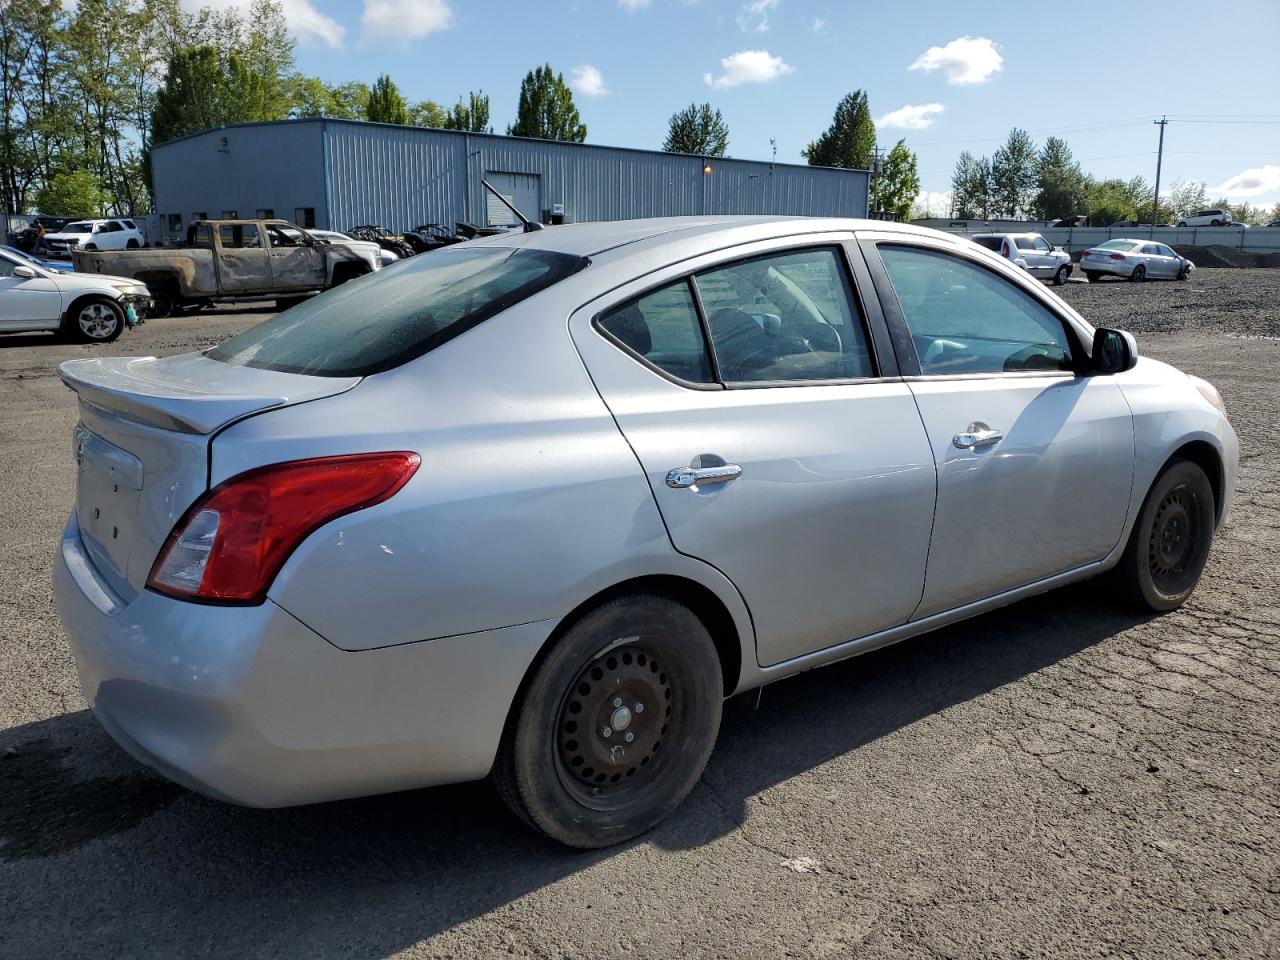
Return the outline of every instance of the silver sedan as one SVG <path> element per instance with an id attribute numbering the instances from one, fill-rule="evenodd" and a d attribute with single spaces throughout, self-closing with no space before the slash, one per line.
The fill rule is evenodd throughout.
<path id="1" fill-rule="evenodd" d="M 1081 260 L 1081 267 L 1090 282 L 1095 282 L 1106 276 L 1113 276 L 1139 282 L 1149 279 L 1170 279 L 1187 280 L 1194 269 L 1194 264 L 1165 244 L 1148 240 L 1126 239 L 1113 239 L 1085 252 Z"/>
<path id="2" fill-rule="evenodd" d="M 1146 611 L 1171 611 L 1190 596 L 1231 501 L 1238 443 L 1213 386 L 1139 354 L 1130 334 L 1093 327 L 1023 270 L 966 240 L 919 228 L 870 221 L 728 217 L 585 224 L 475 240 L 342 285 L 200 355 L 69 360 L 60 375 L 79 396 L 77 496 L 58 551 L 54 588 L 86 697 L 103 726 L 130 752 L 174 780 L 216 797 L 261 807 L 298 804 L 491 776 L 514 813 L 550 838 L 583 848 L 636 837 L 673 811 L 695 785 L 716 739 L 724 696 L 920 634 L 1069 582 L 1108 573 Z"/>

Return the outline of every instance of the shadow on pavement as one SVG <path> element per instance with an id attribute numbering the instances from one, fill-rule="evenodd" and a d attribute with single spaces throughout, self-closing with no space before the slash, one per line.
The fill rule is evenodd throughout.
<path id="1" fill-rule="evenodd" d="M 188 793 L 136 766 L 83 711 L 0 732 L 0 945 L 21 955 L 156 955 L 387 956 L 617 854 L 616 850 L 574 853 L 544 842 L 515 822 L 486 784 L 471 784 L 285 810 L 260 811 L 226 805 Z M 930 635 L 769 686 L 757 707 L 755 692 L 730 700 L 707 778 L 715 783 L 715 803 L 707 803 L 705 783 L 685 806 L 639 843 L 675 850 L 694 849 L 737 828 L 753 795 L 937 711 L 1015 681 L 1135 625 L 1140 619 L 1098 602 L 1097 588 L 1085 585 L 1053 593 Z"/>

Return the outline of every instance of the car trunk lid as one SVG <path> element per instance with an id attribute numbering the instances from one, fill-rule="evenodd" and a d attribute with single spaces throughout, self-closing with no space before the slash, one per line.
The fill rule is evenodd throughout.
<path id="1" fill-rule="evenodd" d="M 221 363 L 197 353 L 167 358 L 101 358 L 66 361 L 58 368 L 62 380 L 79 395 L 80 417 L 74 436 L 77 467 L 76 511 L 84 546 L 107 584 L 126 601 L 143 587 L 154 559 L 177 520 L 208 486 L 209 446 L 214 435 L 229 424 L 255 413 L 342 393 L 359 382 L 359 378 L 313 377 Z"/>

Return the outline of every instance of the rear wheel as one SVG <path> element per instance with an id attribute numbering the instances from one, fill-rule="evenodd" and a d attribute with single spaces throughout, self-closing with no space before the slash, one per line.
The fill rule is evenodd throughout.
<path id="1" fill-rule="evenodd" d="M 1184 220 L 1180 220 L 1177 224 L 1178 229 L 1179 228 L 1185 228 L 1187 225 L 1185 221 Z"/>
<path id="2" fill-rule="evenodd" d="M 125 315 L 121 306 L 107 297 L 95 297 L 79 301 L 72 306 L 64 320 L 64 326 L 71 335 L 85 342 L 105 343 L 115 340 L 121 333 L 125 324 Z"/>
<path id="3" fill-rule="evenodd" d="M 550 838 L 572 847 L 595 848 L 622 842 L 647 831 L 673 811 L 694 787 L 711 753 L 720 722 L 723 694 L 719 661 L 712 638 L 699 618 L 684 605 L 657 595 L 633 595 L 610 601 L 583 616 L 562 635 L 534 670 L 512 711 L 492 777 L 500 794 L 517 817 Z"/>
<path id="4" fill-rule="evenodd" d="M 1053 278 L 1054 285 L 1062 286 L 1066 283 L 1070 273 L 1070 268 L 1064 265 L 1058 268 Z"/>
<path id="5" fill-rule="evenodd" d="M 126 244 L 126 249 L 138 249 L 140 245 L 136 239 L 129 239 Z"/>
<path id="6" fill-rule="evenodd" d="M 1138 606 L 1156 612 L 1166 612 L 1181 606 L 1196 588 L 1210 550 L 1214 532 L 1215 504 L 1212 488 L 1202 468 L 1188 460 L 1175 460 L 1160 474 L 1147 496 L 1116 574 L 1125 593 Z"/>
<path id="7" fill-rule="evenodd" d="M 1146 270 L 1144 265 L 1140 264 L 1133 269 L 1129 279 L 1133 282 L 1144 282 L 1146 278 Z"/>
<path id="8" fill-rule="evenodd" d="M 1100 281 L 1102 274 L 1096 271 L 1085 271 L 1087 280 L 1091 283 L 1095 283 Z"/>
<path id="9" fill-rule="evenodd" d="M 1211 226 L 1218 227 L 1223 225 L 1223 222 L 1219 219 L 1215 219 L 1211 221 Z"/>

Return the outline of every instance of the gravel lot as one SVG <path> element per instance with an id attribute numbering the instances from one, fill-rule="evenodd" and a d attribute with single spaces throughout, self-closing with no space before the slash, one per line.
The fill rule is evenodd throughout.
<path id="1" fill-rule="evenodd" d="M 251 811 L 202 799 L 156 778 L 115 747 L 86 712 L 49 592 L 51 554 L 73 493 L 73 398 L 53 376 L 57 361 L 87 352 L 37 335 L 0 337 L 0 572 L 0 957 L 446 957 L 1190 957 L 1280 957 L 1280 453 L 1280 271 L 1200 271 L 1190 283 L 1069 285 L 1063 295 L 1096 322 L 1135 330 L 1143 350 L 1218 384 L 1243 444 L 1236 511 L 1216 547 L 1200 590 L 1185 609 L 1158 619 L 1136 617 L 1099 599 L 1088 583 L 778 685 L 728 703 L 719 745 L 702 784 L 676 816 L 645 839 L 611 851 L 571 854 L 543 843 L 515 824 L 483 783 L 284 811 Z M 98 353 L 175 353 L 209 345 L 257 321 L 261 314 L 226 312 L 152 322 Z"/>

